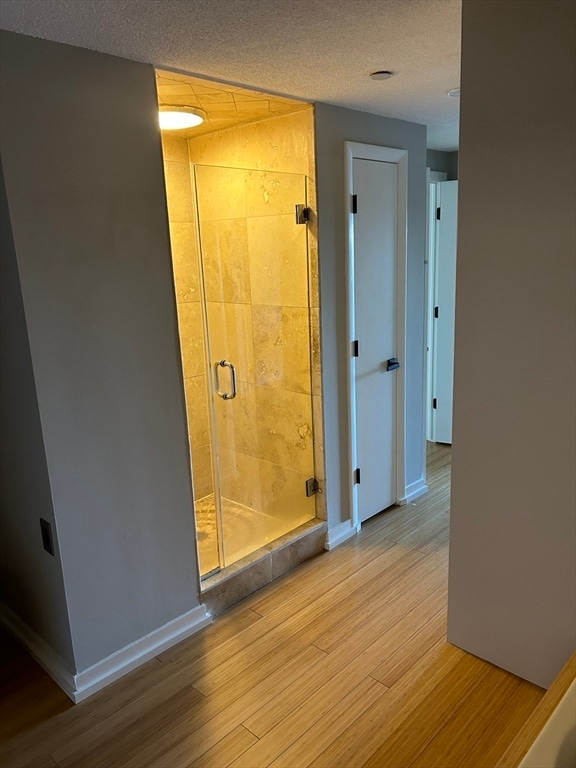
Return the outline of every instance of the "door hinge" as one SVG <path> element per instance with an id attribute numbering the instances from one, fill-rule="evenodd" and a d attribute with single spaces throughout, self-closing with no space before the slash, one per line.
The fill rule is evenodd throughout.
<path id="1" fill-rule="evenodd" d="M 354 471 L 353 476 L 353 480 L 354 484 L 360 484 L 361 480 L 360 478 L 361 478 L 360 468 L 356 468 Z"/>
<path id="2" fill-rule="evenodd" d="M 352 357 L 358 357 L 359 355 L 359 344 L 358 340 L 355 340 L 351 342 L 352 348 Z"/>
<path id="3" fill-rule="evenodd" d="M 321 493 L 319 482 L 315 477 L 310 477 L 305 482 L 306 492 L 306 496 L 309 497 L 317 493 Z"/>
<path id="4" fill-rule="evenodd" d="M 434 311 L 434 318 L 437 319 L 438 319 L 439 315 L 439 307 L 437 306 L 435 306 Z"/>
<path id="5" fill-rule="evenodd" d="M 311 215 L 311 209 L 303 204 L 296 204 L 295 207 L 296 224 L 305 224 L 309 222 Z"/>
<path id="6" fill-rule="evenodd" d="M 441 207 L 437 207 L 436 212 L 436 219 L 439 220 L 441 219 Z"/>
<path id="7" fill-rule="evenodd" d="M 435 396 L 433 399 L 433 404 L 432 402 L 433 409 L 437 409 L 437 399 Z"/>
<path id="8" fill-rule="evenodd" d="M 357 214 L 358 210 L 358 198 L 357 194 L 352 194 L 352 212 L 353 214 Z"/>

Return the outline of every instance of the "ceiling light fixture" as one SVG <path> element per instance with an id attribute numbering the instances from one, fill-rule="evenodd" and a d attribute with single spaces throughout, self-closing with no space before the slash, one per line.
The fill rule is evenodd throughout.
<path id="1" fill-rule="evenodd" d="M 370 74 L 370 78 L 374 80 L 386 80 L 392 77 L 393 73 L 390 71 L 382 70 L 380 71 L 375 71 Z"/>
<path id="2" fill-rule="evenodd" d="M 455 88 L 447 92 L 448 97 L 459 98 L 460 96 L 460 88 Z"/>
<path id="3" fill-rule="evenodd" d="M 206 113 L 201 109 L 194 107 L 175 105 L 177 106 L 161 106 L 159 109 L 159 121 L 161 130 L 182 130 L 200 125 L 206 119 Z"/>

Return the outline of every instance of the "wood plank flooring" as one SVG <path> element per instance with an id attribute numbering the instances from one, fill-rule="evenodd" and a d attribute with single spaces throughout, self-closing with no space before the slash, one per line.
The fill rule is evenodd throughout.
<path id="1" fill-rule="evenodd" d="M 385 511 L 365 524 L 357 537 L 303 565 L 243 601 L 198 634 L 170 650 L 83 703 L 74 706 L 34 662 L 7 641 L 5 652 L 9 674 L 2 701 L 2 765 L 6 768 L 282 768 L 409 768 L 495 768 L 545 691 L 446 643 L 446 616 L 450 448 L 429 445 L 429 493 L 414 504 Z"/>

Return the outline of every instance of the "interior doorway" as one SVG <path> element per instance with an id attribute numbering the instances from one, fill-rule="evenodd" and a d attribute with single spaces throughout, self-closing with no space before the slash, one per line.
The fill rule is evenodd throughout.
<path id="1" fill-rule="evenodd" d="M 427 358 L 426 375 L 427 379 L 426 422 L 426 440 L 437 443 L 452 444 L 452 436 L 455 306 L 456 284 L 457 216 L 458 180 L 446 180 L 446 174 L 429 173 L 428 207 L 427 334 Z"/>
<path id="2" fill-rule="evenodd" d="M 348 388 L 349 395 L 350 465 L 352 522 L 355 526 L 405 498 L 404 452 L 405 410 L 404 386 L 405 339 L 406 231 L 406 189 L 407 151 L 346 142 L 346 176 L 348 209 L 348 319 L 350 338 Z"/>

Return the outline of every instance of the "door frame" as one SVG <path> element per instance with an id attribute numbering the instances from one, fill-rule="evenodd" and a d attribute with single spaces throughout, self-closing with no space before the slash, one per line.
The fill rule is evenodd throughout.
<path id="1" fill-rule="evenodd" d="M 426 172 L 426 240 L 425 278 L 425 335 L 426 343 L 425 366 L 424 370 L 426 378 L 424 411 L 425 425 L 424 433 L 425 437 L 424 456 L 426 456 L 426 443 L 432 440 L 432 409 L 433 387 L 433 319 L 432 315 L 435 293 L 435 279 L 437 240 L 437 231 L 435 214 L 436 206 L 436 183 L 448 180 L 446 172 L 433 171 L 427 167 Z M 426 462 L 424 462 L 424 478 L 426 470 Z"/>
<path id="2" fill-rule="evenodd" d="M 405 378 L 406 346 L 406 282 L 407 260 L 407 185 L 408 151 L 388 147 L 345 141 L 345 211 L 346 233 L 345 241 L 347 293 L 346 301 L 347 343 L 346 354 L 348 359 L 347 370 L 348 438 L 348 477 L 352 528 L 360 529 L 358 506 L 358 490 L 353 478 L 357 463 L 357 436 L 356 413 L 355 358 L 352 354 L 352 343 L 355 338 L 354 231 L 354 215 L 352 211 L 353 179 L 353 159 L 361 159 L 397 164 L 397 204 L 396 293 L 396 351 L 402 367 L 396 372 L 396 504 L 406 503 L 405 452 Z"/>

